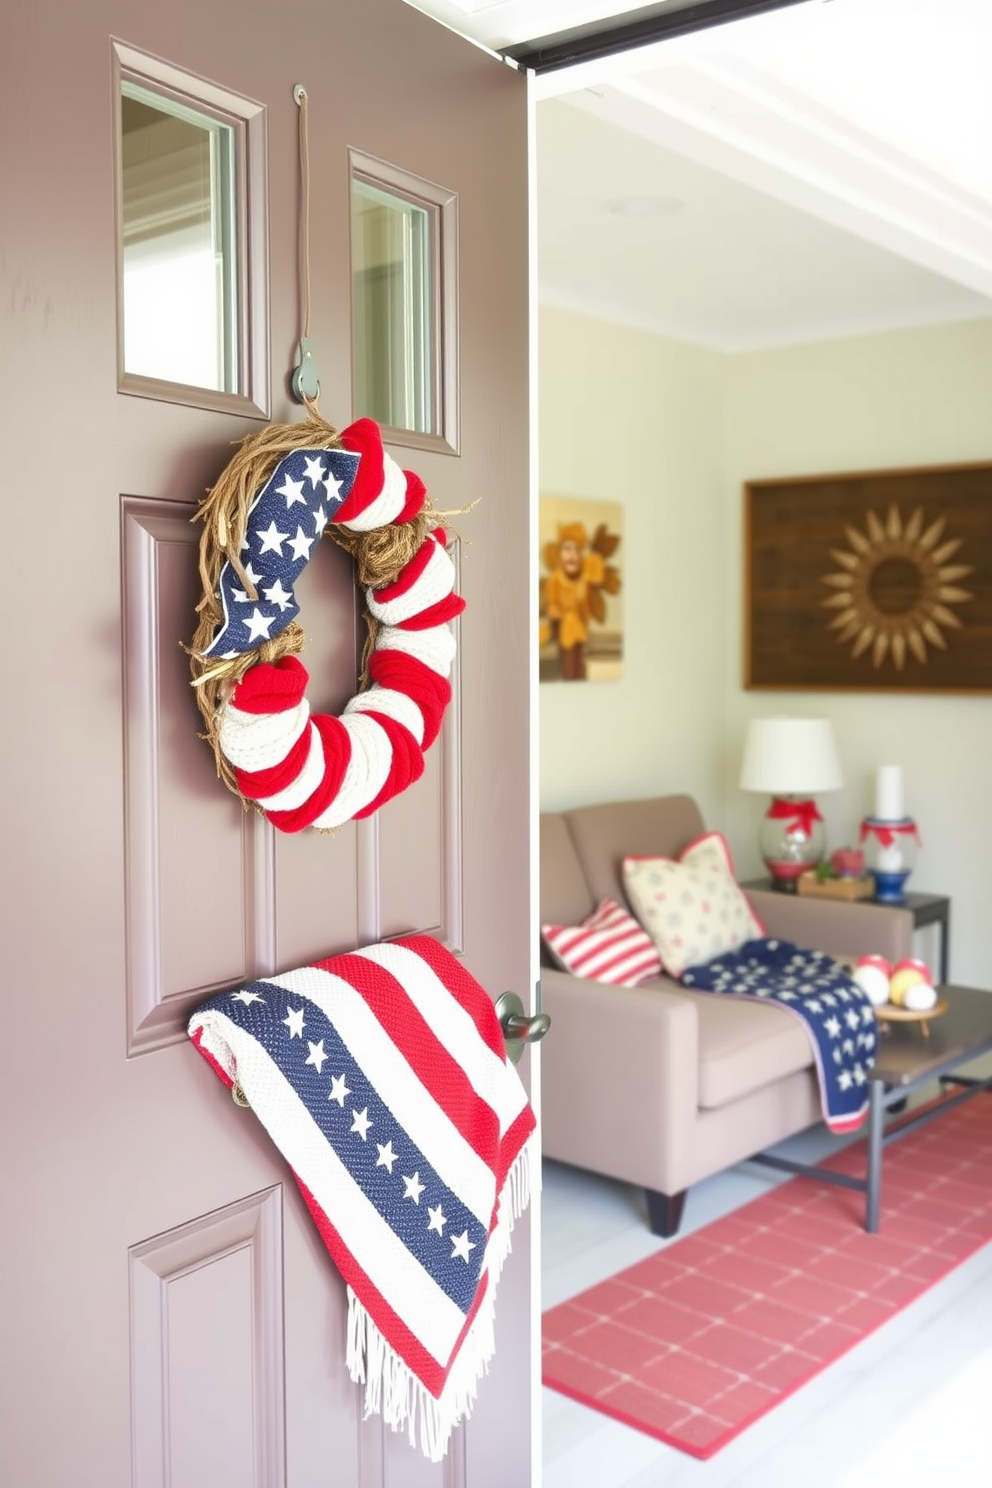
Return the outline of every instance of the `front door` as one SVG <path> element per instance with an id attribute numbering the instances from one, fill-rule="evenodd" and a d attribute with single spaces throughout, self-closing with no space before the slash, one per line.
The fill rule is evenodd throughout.
<path id="1" fill-rule="evenodd" d="M 531 1478 L 531 1300 L 528 1222 L 518 1224 L 497 1307 L 497 1354 L 473 1414 L 438 1467 L 362 1412 L 345 1367 L 345 1294 L 286 1167 L 251 1113 L 238 1109 L 184 1037 L 188 1013 L 215 990 L 406 931 L 439 935 L 493 993 L 530 985 L 528 739 L 528 405 L 525 84 L 520 76 L 396 0 L 302 0 L 296 4 L 37 0 L 8 12 L 0 69 L 0 379 L 4 436 L 4 936 L 2 1346 L 0 1480 L 12 1488 L 379 1488 L 524 1488 Z M 454 701 L 423 780 L 373 818 L 330 835 L 280 835 L 223 789 L 199 730 L 186 659 L 199 589 L 193 509 L 245 433 L 298 416 L 287 386 L 304 315 L 297 84 L 308 90 L 312 339 L 323 415 L 341 427 L 385 398 L 393 458 L 422 475 L 437 509 L 477 508 L 454 519 L 464 597 Z M 371 374 L 352 343 L 359 322 L 376 363 L 391 339 L 354 299 L 352 204 L 357 182 L 361 203 L 398 208 L 413 307 L 427 305 L 428 349 L 409 343 L 399 388 Z M 300 582 L 313 706 L 337 713 L 354 690 L 360 636 L 351 561 L 326 542 Z M 157 243 L 173 233 L 191 252 L 135 309 L 122 275 L 156 270 Z M 372 285 L 381 266 L 374 251 L 354 268 Z"/>

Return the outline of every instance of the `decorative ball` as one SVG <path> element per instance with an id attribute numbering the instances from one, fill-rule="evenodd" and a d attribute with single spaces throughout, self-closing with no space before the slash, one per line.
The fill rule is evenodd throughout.
<path id="1" fill-rule="evenodd" d="M 926 1011 L 934 1007 L 937 1001 L 937 993 L 934 987 L 924 982 L 911 985 L 904 989 L 902 1005 L 906 1010 L 920 1012 Z"/>
<path id="2" fill-rule="evenodd" d="M 892 965 L 885 957 L 880 954 L 868 954 L 858 957 L 855 963 L 856 967 L 869 966 L 876 967 L 884 972 L 886 977 L 890 977 L 893 969 Z"/>
<path id="3" fill-rule="evenodd" d="M 865 957 L 859 961 L 853 974 L 853 979 L 864 992 L 873 1006 L 878 1007 L 884 1005 L 889 999 L 889 979 L 888 964 L 880 957 Z"/>
<path id="4" fill-rule="evenodd" d="M 908 1006 L 905 1000 L 908 989 L 922 985 L 932 988 L 933 980 L 929 969 L 924 961 L 905 959 L 896 963 L 893 968 L 889 986 L 889 1001 L 898 1006 Z"/>

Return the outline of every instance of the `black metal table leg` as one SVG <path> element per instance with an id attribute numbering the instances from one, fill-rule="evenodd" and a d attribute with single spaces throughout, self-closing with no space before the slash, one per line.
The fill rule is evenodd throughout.
<path id="1" fill-rule="evenodd" d="M 880 1209 L 883 1141 L 885 1114 L 885 1086 L 881 1080 L 870 1080 L 867 1170 L 867 1187 L 865 1228 L 868 1233 L 874 1233 L 878 1230 Z"/>

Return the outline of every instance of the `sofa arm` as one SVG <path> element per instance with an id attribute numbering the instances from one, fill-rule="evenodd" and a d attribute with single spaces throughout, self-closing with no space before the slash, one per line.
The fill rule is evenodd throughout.
<path id="1" fill-rule="evenodd" d="M 902 908 L 808 897 L 771 890 L 748 890 L 746 894 L 756 914 L 765 926 L 768 935 L 793 942 L 803 948 L 821 950 L 842 959 L 868 954 L 880 954 L 893 962 L 913 955 L 913 919 L 910 911 Z"/>
<path id="2" fill-rule="evenodd" d="M 557 971 L 542 972 L 542 1009 L 550 1015 L 553 1025 L 543 1046 L 541 1079 L 543 1143 L 546 1156 L 667 1193 L 668 1175 L 678 1172 L 674 1154 L 683 1154 L 697 1116 L 698 1064 L 698 1024 L 696 1006 L 666 977 L 636 989 L 615 988 Z"/>

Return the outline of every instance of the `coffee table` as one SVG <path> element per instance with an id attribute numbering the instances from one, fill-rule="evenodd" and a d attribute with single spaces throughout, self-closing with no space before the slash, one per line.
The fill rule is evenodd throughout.
<path id="1" fill-rule="evenodd" d="M 888 1033 L 880 1034 L 876 1061 L 870 1074 L 866 1177 L 860 1178 L 834 1171 L 819 1164 L 804 1164 L 769 1154 L 759 1154 L 753 1159 L 765 1165 L 866 1193 L 865 1230 L 872 1234 L 879 1229 L 884 1148 L 964 1101 L 992 1088 L 992 1077 L 979 1079 L 954 1071 L 992 1049 L 992 992 L 952 985 L 940 987 L 937 992 L 948 1000 L 948 1012 L 929 1023 L 930 1038 L 923 1038 L 918 1024 L 890 1024 Z M 901 1108 L 911 1093 L 936 1079 L 945 1092 L 938 1101 L 887 1123 L 886 1116 L 895 1107 Z"/>

